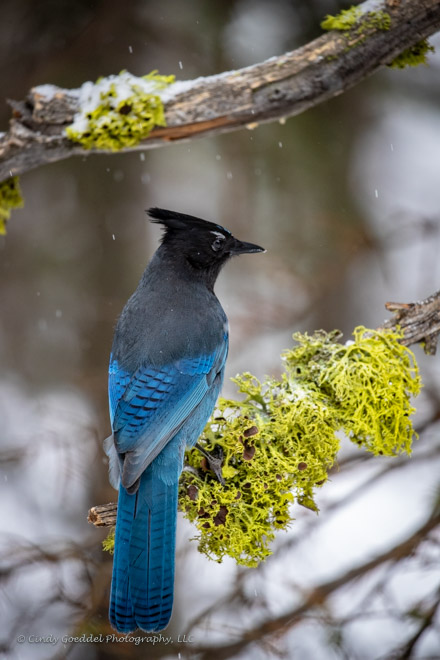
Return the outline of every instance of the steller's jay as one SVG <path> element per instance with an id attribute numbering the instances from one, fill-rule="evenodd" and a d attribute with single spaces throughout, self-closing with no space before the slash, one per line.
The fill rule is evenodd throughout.
<path id="1" fill-rule="evenodd" d="M 164 234 L 160 245 L 144 272 L 137 288 L 125 306 L 116 326 L 109 366 L 109 407 L 113 434 L 104 443 L 110 460 L 110 481 L 119 491 L 109 617 L 112 625 L 118 632 L 131 632 L 138 628 L 148 631 L 160 631 L 168 624 L 172 612 L 177 511 L 178 482 L 183 466 L 185 447 L 195 444 L 212 412 L 221 388 L 228 349 L 228 324 L 226 315 L 213 291 L 214 284 L 222 266 L 234 255 L 265 251 L 261 247 L 235 239 L 229 231 L 218 225 L 192 216 L 152 207 L 148 212 L 153 221 L 164 226 Z"/>

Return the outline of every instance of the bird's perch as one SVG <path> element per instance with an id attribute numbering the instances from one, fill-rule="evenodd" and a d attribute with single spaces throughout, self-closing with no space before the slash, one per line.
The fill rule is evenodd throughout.
<path id="1" fill-rule="evenodd" d="M 433 356 L 436 353 L 437 343 L 440 332 L 440 290 L 421 302 L 407 303 L 399 303 L 389 302 L 384 305 L 389 312 L 394 312 L 395 316 L 386 322 L 380 327 L 384 329 L 394 328 L 398 325 L 404 333 L 401 343 L 407 346 L 418 343 L 423 343 L 424 352 Z"/>
<path id="2" fill-rule="evenodd" d="M 347 31 L 331 30 L 301 48 L 239 70 L 170 85 L 164 106 L 167 125 L 153 130 L 147 138 L 140 143 L 124 150 L 142 150 L 204 135 L 212 135 L 245 127 L 254 128 L 260 123 L 283 119 L 300 113 L 349 89 L 383 66 L 392 62 L 402 51 L 411 47 L 440 28 L 440 0 L 368 0 L 359 6 L 360 17 L 353 29 Z M 0 134 L 0 181 L 47 163 L 90 152 L 69 140 L 64 132 L 78 110 L 79 90 L 66 90 L 50 85 L 43 85 L 31 89 L 25 101 L 11 102 L 13 113 L 9 132 Z M 374 17 L 384 13 L 389 17 L 389 24 L 385 27 Z"/>
<path id="3" fill-rule="evenodd" d="M 96 526 L 112 526 L 116 524 L 117 503 L 108 503 L 110 504 L 98 505 L 93 507 L 89 510 L 88 517 L 88 521 Z"/>
<path id="4" fill-rule="evenodd" d="M 406 346 L 422 342 L 426 354 L 434 355 L 436 351 L 438 338 L 440 333 L 440 290 L 422 301 L 411 303 L 397 303 L 389 302 L 385 303 L 386 309 L 396 314 L 377 329 L 391 329 L 399 326 L 404 335 L 400 342 Z M 88 515 L 88 521 L 96 526 L 112 526 L 116 524 L 117 504 L 112 502 L 90 508 Z"/>

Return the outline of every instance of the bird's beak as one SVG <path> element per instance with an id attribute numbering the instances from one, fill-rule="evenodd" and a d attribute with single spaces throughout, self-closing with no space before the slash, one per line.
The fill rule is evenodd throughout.
<path id="1" fill-rule="evenodd" d="M 255 244 L 250 243 L 241 241 L 236 239 L 230 251 L 232 256 L 238 255 L 246 253 L 251 253 L 266 252 L 266 249 Z"/>

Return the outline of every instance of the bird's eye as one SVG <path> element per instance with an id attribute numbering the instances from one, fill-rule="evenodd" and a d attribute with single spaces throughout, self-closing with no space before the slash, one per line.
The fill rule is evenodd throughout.
<path id="1" fill-rule="evenodd" d="M 220 250 L 221 249 L 223 245 L 224 239 L 216 238 L 212 244 L 211 246 L 212 250 L 216 252 Z"/>

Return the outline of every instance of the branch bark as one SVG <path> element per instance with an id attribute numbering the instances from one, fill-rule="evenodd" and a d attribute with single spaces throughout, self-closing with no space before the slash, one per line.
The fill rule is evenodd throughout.
<path id="1" fill-rule="evenodd" d="M 360 5 L 364 18 L 369 12 L 383 11 L 390 15 L 391 22 L 388 30 L 381 29 L 372 21 L 362 20 L 350 31 L 332 31 L 296 50 L 240 70 L 174 84 L 168 88 L 165 109 L 167 127 L 154 129 L 148 137 L 138 145 L 125 150 L 142 150 L 200 136 L 217 134 L 245 127 L 253 128 L 260 123 L 283 119 L 300 113 L 345 91 L 393 60 L 401 52 L 440 29 L 440 0 L 368 0 Z M 65 127 L 71 123 L 78 108 L 79 91 L 62 89 L 49 85 L 32 88 L 25 102 L 11 102 L 13 113 L 9 133 L 0 133 L 0 181 L 44 164 L 73 156 L 90 153 L 67 139 L 64 134 Z"/>
<path id="2" fill-rule="evenodd" d="M 117 507 L 117 503 L 107 503 L 109 504 L 97 505 L 91 508 L 88 513 L 88 522 L 93 524 L 98 527 L 101 526 L 112 526 L 116 524 Z"/>
<path id="3" fill-rule="evenodd" d="M 385 322 L 380 329 L 394 328 L 399 325 L 404 334 L 401 343 L 407 346 L 417 343 L 423 343 L 423 347 L 426 353 L 432 355 L 436 354 L 437 343 L 440 332 L 440 291 L 438 291 L 421 302 L 409 303 L 399 303 L 389 302 L 384 305 L 388 311 L 394 312 L 395 316 L 391 319 Z"/>

